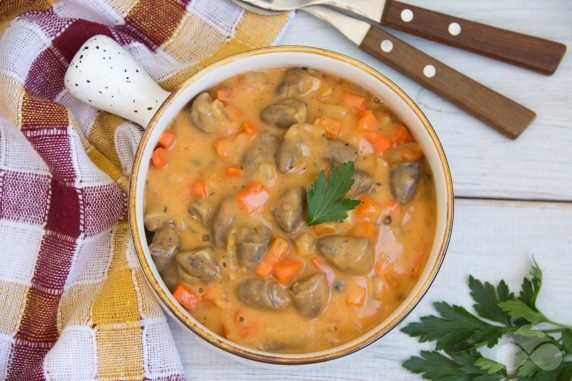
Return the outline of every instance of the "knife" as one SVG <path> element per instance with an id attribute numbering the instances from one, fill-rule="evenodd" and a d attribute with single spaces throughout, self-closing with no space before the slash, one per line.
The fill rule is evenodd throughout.
<path id="1" fill-rule="evenodd" d="M 401 72 L 425 87 L 435 92 L 510 138 L 514 139 L 518 137 L 535 118 L 536 114 L 527 108 L 479 83 L 399 39 L 382 29 L 372 26 L 365 22 L 357 20 L 328 8 L 317 6 L 302 9 L 306 12 L 330 24 L 337 29 L 361 49 L 388 65 Z M 376 1 L 360 1 L 364 3 L 362 9 L 368 15 L 380 10 L 380 4 Z"/>
<path id="2" fill-rule="evenodd" d="M 555 72 L 566 51 L 566 45 L 536 37 L 510 31 L 448 15 L 392 0 L 351 0 L 351 3 L 382 2 L 382 10 L 377 9 L 378 13 L 369 13 L 373 19 L 384 25 L 401 31 L 455 47 L 463 49 L 549 75 Z M 349 0 L 337 0 L 349 4 Z"/>
<path id="3" fill-rule="evenodd" d="M 378 27 L 383 25 L 441 43 L 463 49 L 549 75 L 554 73 L 561 61 L 566 51 L 566 46 L 559 43 L 502 29 L 447 15 L 393 0 L 289 0 L 291 2 L 267 0 L 242 0 L 245 2 L 261 8 L 270 10 L 301 9 L 308 6 L 317 5 L 325 6 Z"/>

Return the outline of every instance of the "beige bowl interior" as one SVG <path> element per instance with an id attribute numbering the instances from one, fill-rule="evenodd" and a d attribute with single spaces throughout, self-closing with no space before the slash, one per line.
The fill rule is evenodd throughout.
<path id="1" fill-rule="evenodd" d="M 389 79 L 364 64 L 343 55 L 319 49 L 286 46 L 251 51 L 228 58 L 206 68 L 188 80 L 170 96 L 152 120 L 143 137 L 136 156 L 130 188 L 129 215 L 137 253 L 147 279 L 154 289 L 165 309 L 180 323 L 217 347 L 245 358 L 264 362 L 286 364 L 312 363 L 340 357 L 361 348 L 387 333 L 410 311 L 425 293 L 435 276 L 444 257 L 452 227 L 453 193 L 449 168 L 441 145 L 432 127 L 424 115 L 409 97 Z M 309 67 L 345 78 L 374 94 L 387 104 L 406 124 L 422 147 L 434 176 L 437 200 L 437 218 L 435 238 L 426 266 L 412 292 L 392 314 L 369 332 L 343 345 L 323 351 L 303 354 L 284 354 L 263 352 L 244 347 L 229 341 L 204 327 L 176 302 L 161 279 L 153 264 L 145 239 L 143 220 L 144 186 L 152 151 L 162 131 L 167 128 L 174 117 L 191 99 L 201 92 L 232 76 L 254 70 L 289 67 L 294 66 Z"/>

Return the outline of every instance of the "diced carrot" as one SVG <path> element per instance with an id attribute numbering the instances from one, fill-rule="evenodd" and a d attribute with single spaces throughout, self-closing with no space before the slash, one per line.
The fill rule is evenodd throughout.
<path id="1" fill-rule="evenodd" d="M 255 330 L 259 321 L 251 314 L 246 314 L 244 309 L 238 309 L 235 315 L 235 321 L 238 327 L 238 333 L 241 338 L 244 338 L 251 335 Z"/>
<path id="2" fill-rule="evenodd" d="M 407 149 L 403 149 L 401 152 L 401 156 L 403 160 L 410 161 L 416 161 L 421 159 L 425 156 L 424 155 L 423 151 L 418 147 L 408 147 Z"/>
<path id="3" fill-rule="evenodd" d="M 237 167 L 230 167 L 226 169 L 226 176 L 232 178 L 237 178 L 242 176 L 242 169 Z"/>
<path id="4" fill-rule="evenodd" d="M 191 194 L 193 198 L 199 200 L 203 200 L 207 199 L 209 195 L 207 183 L 205 180 L 201 180 L 194 182 L 191 186 Z"/>
<path id="5" fill-rule="evenodd" d="M 293 282 L 295 278 L 303 268 L 303 262 L 295 259 L 285 259 L 275 264 L 273 268 L 273 272 L 274 276 L 278 282 L 284 285 L 287 285 Z"/>
<path id="6" fill-rule="evenodd" d="M 230 102 L 233 101 L 234 97 L 234 93 L 233 93 L 232 89 L 226 88 L 222 88 L 217 90 L 216 94 L 216 98 L 225 104 Z"/>
<path id="7" fill-rule="evenodd" d="M 418 255 L 415 260 L 411 271 L 411 276 L 414 278 L 418 278 L 423 268 L 426 261 L 426 253 L 424 252 Z"/>
<path id="8" fill-rule="evenodd" d="M 197 306 L 199 301 L 199 297 L 191 290 L 181 283 L 179 284 L 173 293 L 174 298 L 187 310 L 194 310 Z"/>
<path id="9" fill-rule="evenodd" d="M 164 131 L 161 135 L 158 142 L 159 145 L 164 148 L 169 148 L 173 146 L 175 142 L 175 134 L 172 133 L 168 131 Z"/>
<path id="10" fill-rule="evenodd" d="M 232 137 L 224 138 L 217 140 L 213 143 L 213 147 L 218 156 L 222 159 L 228 159 L 234 147 L 234 137 L 230 136 Z"/>
<path id="11" fill-rule="evenodd" d="M 329 137 L 338 137 L 340 134 L 342 125 L 340 120 L 336 118 L 328 116 L 323 115 L 316 120 L 315 124 L 325 130 L 325 135 Z"/>
<path id="12" fill-rule="evenodd" d="M 236 198 L 240 207 L 247 213 L 251 213 L 260 210 L 268 199 L 269 195 L 264 185 L 260 183 L 256 182 L 249 185 L 237 193 Z"/>
<path id="13" fill-rule="evenodd" d="M 352 108 L 357 112 L 361 111 L 365 109 L 367 103 L 367 99 L 365 97 L 358 95 L 350 93 L 346 93 L 344 96 L 343 101 L 344 104 Z"/>
<path id="14" fill-rule="evenodd" d="M 154 166 L 159 169 L 165 168 L 168 165 L 169 161 L 168 154 L 167 152 L 164 148 L 160 147 L 154 150 L 151 156 L 151 159 Z"/>
<path id="15" fill-rule="evenodd" d="M 398 201 L 392 198 L 390 200 L 389 199 L 385 205 L 384 204 L 383 210 L 387 212 L 392 212 L 400 208 L 400 205 Z"/>
<path id="16" fill-rule="evenodd" d="M 374 133 L 379 127 L 379 122 L 376 117 L 371 110 L 364 110 L 359 113 L 358 124 L 358 128 L 357 126 L 358 131 L 363 132 L 369 131 Z"/>
<path id="17" fill-rule="evenodd" d="M 370 241 L 375 242 L 377 235 L 377 226 L 370 222 L 357 222 L 348 233 L 353 236 L 360 237 L 368 238 Z"/>
<path id="18" fill-rule="evenodd" d="M 393 141 L 396 146 L 398 145 L 405 144 L 413 142 L 413 138 L 406 126 L 401 123 L 399 123 L 395 130 L 393 137 Z"/>
<path id="19" fill-rule="evenodd" d="M 335 224 L 331 222 L 327 222 L 319 224 L 313 226 L 313 229 L 315 233 L 319 236 L 327 234 L 333 234 L 337 232 L 337 229 Z"/>
<path id="20" fill-rule="evenodd" d="M 375 153 L 382 155 L 391 147 L 392 143 L 391 139 L 386 136 L 385 134 L 376 132 L 364 132 L 363 136 L 372 147 Z"/>
<path id="21" fill-rule="evenodd" d="M 262 277 L 268 277 L 273 271 L 274 265 L 279 262 L 281 258 L 287 254 L 290 248 L 288 241 L 280 237 L 278 237 L 273 240 L 268 249 L 257 265 L 255 269 L 256 274 Z"/>
<path id="22" fill-rule="evenodd" d="M 331 267 L 326 264 L 322 262 L 316 257 L 311 260 L 315 267 L 317 268 L 325 274 L 329 285 L 332 285 L 336 278 L 336 273 Z"/>
<path id="23" fill-rule="evenodd" d="M 347 304 L 349 304 L 358 306 L 362 305 L 365 301 L 366 295 L 366 289 L 360 285 L 355 282 L 349 282 L 346 289 L 345 300 Z"/>
<path id="24" fill-rule="evenodd" d="M 363 196 L 360 203 L 355 210 L 355 214 L 358 220 L 363 221 L 376 222 L 381 214 L 381 210 L 379 206 L 368 196 Z"/>
<path id="25" fill-rule="evenodd" d="M 249 122 L 244 122 L 242 126 L 242 131 L 247 135 L 252 137 L 257 135 L 257 131 L 258 132 L 256 127 L 253 123 Z"/>

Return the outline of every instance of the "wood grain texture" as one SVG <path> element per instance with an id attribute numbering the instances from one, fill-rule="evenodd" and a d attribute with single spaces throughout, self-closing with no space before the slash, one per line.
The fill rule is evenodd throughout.
<path id="1" fill-rule="evenodd" d="M 479 121 L 390 67 L 363 52 L 328 25 L 304 14 L 298 14 L 283 39 L 282 43 L 314 46 L 341 52 L 364 62 L 386 75 L 410 95 L 426 114 L 436 130 L 444 146 L 452 169 L 456 195 L 466 197 L 506 198 L 572 201 L 572 106 L 572 53 L 568 50 L 557 72 L 549 77 L 413 36 L 395 32 L 397 36 L 482 83 L 535 110 L 538 118 L 516 141 L 509 140 L 485 126 Z M 446 0 L 407 0 L 417 5 L 481 22 L 572 44 L 572 2 L 565 0 L 547 0 L 541 3 L 535 0 L 481 0 L 471 3 Z"/>
<path id="2" fill-rule="evenodd" d="M 388 1 L 381 22 L 389 27 L 452 46 L 484 55 L 545 74 L 550 75 L 555 72 L 566 51 L 566 46 L 560 43 L 483 24 L 403 3 L 396 1 Z M 459 27 L 459 35 L 449 33 L 449 25 L 455 22 Z M 407 22 L 402 19 L 401 15 L 403 11 L 411 12 L 413 19 Z"/>
<path id="3" fill-rule="evenodd" d="M 410 77 L 420 84 L 445 98 L 510 138 L 515 139 L 526 129 L 535 118 L 536 114 L 522 105 L 483 85 L 397 38 L 383 30 L 371 26 L 360 46 L 362 50 Z M 381 44 L 388 44 L 391 49 L 383 50 Z"/>
<path id="4" fill-rule="evenodd" d="M 528 271 L 531 258 L 535 258 L 544 271 L 545 281 L 538 305 L 554 320 L 572 323 L 572 309 L 561 307 L 572 305 L 572 290 L 569 286 L 572 266 L 570 223 L 572 219 L 572 204 L 548 204 L 542 203 L 474 201 L 461 200 L 457 202 L 453 238 L 443 266 L 434 284 L 424 299 L 401 326 L 433 311 L 430 303 L 445 299 L 450 302 L 470 307 L 470 299 L 466 282 L 469 274 L 493 282 L 506 279 L 510 287 L 518 288 L 523 277 Z M 264 380 L 306 380 L 310 381 L 351 380 L 415 380 L 420 379 L 401 368 L 401 361 L 426 347 L 396 330 L 364 350 L 343 359 L 315 367 L 289 368 L 265 368 L 239 362 L 213 350 L 171 321 L 176 343 L 189 380 L 237 381 Z M 494 358 L 502 353 L 493 352 L 490 356 Z"/>

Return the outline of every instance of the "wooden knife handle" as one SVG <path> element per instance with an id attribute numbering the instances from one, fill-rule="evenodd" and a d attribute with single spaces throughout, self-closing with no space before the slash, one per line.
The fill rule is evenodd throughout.
<path id="1" fill-rule="evenodd" d="M 566 50 L 566 46 L 560 43 L 497 28 L 421 8 L 396 1 L 387 0 L 381 22 L 383 25 L 428 39 L 459 48 L 471 51 L 548 75 L 553 74 L 561 61 Z"/>
<path id="2" fill-rule="evenodd" d="M 516 139 L 534 119 L 536 114 L 525 107 L 479 83 L 395 37 L 381 29 L 371 27 L 360 45 L 361 49 L 410 77 L 427 88 L 432 90 L 512 139 Z"/>

